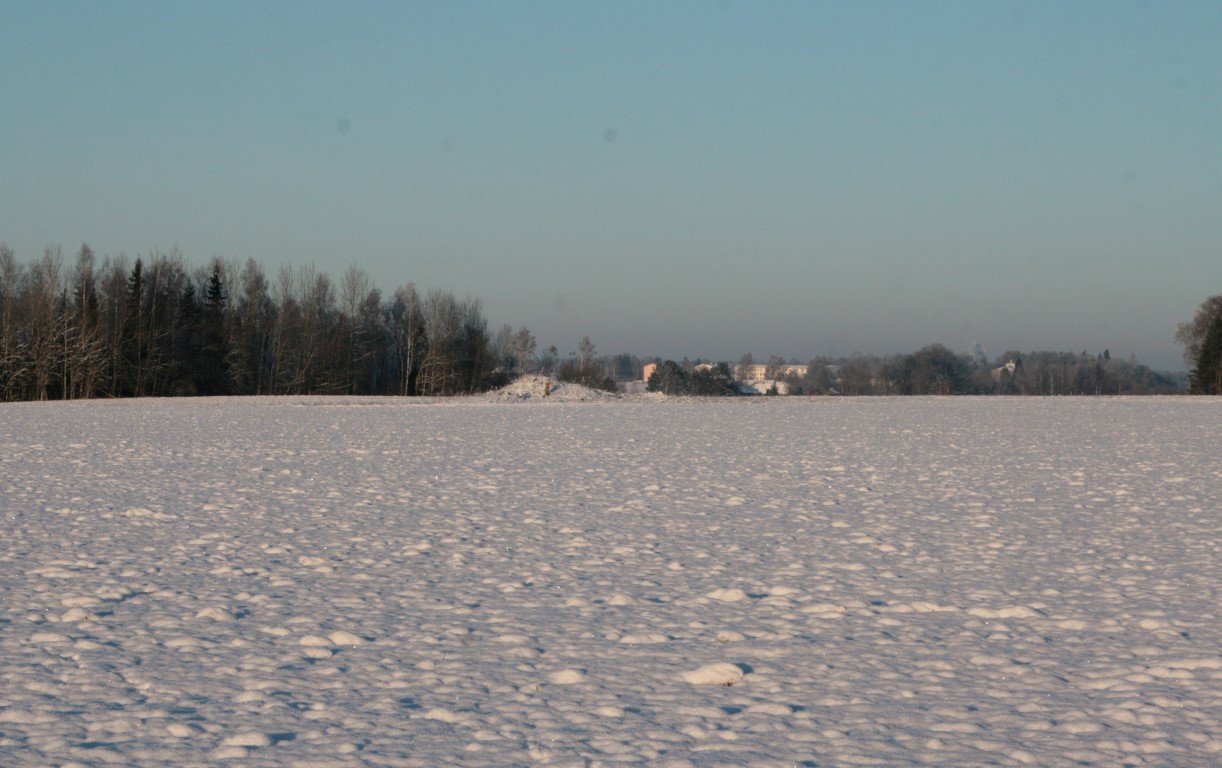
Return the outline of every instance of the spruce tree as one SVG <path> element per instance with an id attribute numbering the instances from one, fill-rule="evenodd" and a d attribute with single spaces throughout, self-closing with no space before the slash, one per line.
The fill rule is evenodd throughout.
<path id="1" fill-rule="evenodd" d="M 1202 343 L 1195 367 L 1190 376 L 1190 391 L 1194 394 L 1208 394 L 1217 395 L 1222 394 L 1222 314 L 1214 318 Z"/>
<path id="2" fill-rule="evenodd" d="M 225 309 L 227 301 L 225 294 L 220 261 L 214 261 L 204 294 L 204 303 L 201 321 L 201 348 L 199 354 L 199 375 L 196 382 L 198 395 L 223 395 L 229 393 L 228 340 L 225 328 Z"/>

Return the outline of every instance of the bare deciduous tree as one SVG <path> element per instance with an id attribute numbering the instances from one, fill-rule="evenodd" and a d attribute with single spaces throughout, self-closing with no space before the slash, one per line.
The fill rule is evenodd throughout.
<path id="1" fill-rule="evenodd" d="M 438 395 L 451 394 L 457 391 L 456 361 L 455 353 L 463 322 L 462 310 L 454 296 L 448 292 L 434 289 L 428 292 L 424 301 L 423 312 L 427 348 L 422 362 L 419 377 L 419 391 L 425 395 Z"/>
<path id="2" fill-rule="evenodd" d="M 64 363 L 65 376 L 64 387 L 64 396 L 70 399 L 95 397 L 108 358 L 100 323 L 100 306 L 94 264 L 94 253 L 88 245 L 81 245 L 72 281 L 71 315 L 65 319 L 65 344 L 67 348 Z"/>
<path id="3" fill-rule="evenodd" d="M 340 283 L 340 300 L 342 331 L 345 343 L 346 369 L 344 373 L 343 391 L 351 395 L 356 390 L 356 381 L 364 358 L 368 351 L 362 347 L 361 340 L 364 332 L 361 326 L 361 305 L 369 290 L 370 281 L 363 269 L 353 263 L 345 272 Z"/>
<path id="4" fill-rule="evenodd" d="M 28 342 L 18 324 L 18 308 L 25 288 L 24 272 L 21 266 L 15 259 L 14 252 L 6 245 L 0 244 L 0 400 L 7 401 L 21 399 L 30 373 L 30 359 Z"/>
<path id="5" fill-rule="evenodd" d="M 518 370 L 523 373 L 528 372 L 529 362 L 534 355 L 537 347 L 537 342 L 533 334 L 528 330 L 526 326 L 521 326 L 515 334 L 514 343 L 514 349 L 517 360 Z"/>
<path id="6" fill-rule="evenodd" d="M 414 395 L 419 393 L 418 380 L 426 346 L 424 308 L 414 283 L 408 283 L 397 290 L 392 301 L 385 311 L 387 329 L 394 352 L 395 376 L 397 393 L 401 395 Z"/>
<path id="7" fill-rule="evenodd" d="M 62 353 L 61 346 L 64 335 L 63 321 L 64 313 L 60 312 L 62 256 L 59 247 L 48 247 L 44 252 L 43 259 L 30 270 L 26 310 L 30 326 L 30 358 L 32 378 L 32 400 L 46 400 Z"/>

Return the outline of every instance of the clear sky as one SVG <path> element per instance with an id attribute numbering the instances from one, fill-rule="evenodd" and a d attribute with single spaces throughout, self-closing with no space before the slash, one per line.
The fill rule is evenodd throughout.
<path id="1" fill-rule="evenodd" d="M 726 359 L 907 352 L 936 341 L 961 351 L 978 340 L 992 357 L 1010 348 L 1129 353 L 1157 368 L 1183 368 L 1173 329 L 1207 296 L 1222 292 L 1222 2 L 994 2 L 500 1 L 472 2 L 223 2 L 3 0 L 0 4 L 0 237 L 27 263 L 56 243 L 70 256 L 85 242 L 101 255 L 140 255 L 177 246 L 191 263 L 253 257 L 272 275 L 283 264 L 314 264 L 337 280 L 350 263 L 360 264 L 386 293 L 406 281 L 481 297 L 491 324 L 525 325 L 565 354 L 588 334 L 601 352 Z"/>

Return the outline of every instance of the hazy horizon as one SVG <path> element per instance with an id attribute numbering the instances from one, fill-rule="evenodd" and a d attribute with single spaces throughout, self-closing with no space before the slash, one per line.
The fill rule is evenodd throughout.
<path id="1" fill-rule="evenodd" d="M 1212 3 L 768 3 L 722 2 L 669 3 L 283 3 L 11 3 L 0 25 L 0 169 L 0 238 L 26 263 L 59 244 L 68 263 L 83 242 L 103 257 L 179 248 L 189 263 L 253 257 L 267 270 L 313 264 L 336 280 L 355 262 L 387 293 L 407 281 L 481 298 L 492 327 L 525 325 L 564 355 L 588 334 L 601 352 L 728 360 L 910 352 L 934 342 L 963 352 L 979 341 L 991 358 L 1007 350 L 1109 351 L 1165 371 L 1185 368 L 1173 331 L 1207 296 L 1222 292 L 1222 49 L 1222 6 Z"/>

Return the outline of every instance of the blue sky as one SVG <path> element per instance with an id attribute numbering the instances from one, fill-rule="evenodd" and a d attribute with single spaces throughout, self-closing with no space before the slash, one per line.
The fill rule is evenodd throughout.
<path id="1" fill-rule="evenodd" d="M 0 3 L 0 238 L 28 262 L 50 245 L 132 257 L 177 246 L 191 263 L 253 257 L 271 274 L 282 264 L 314 264 L 337 280 L 350 263 L 360 264 L 386 293 L 408 281 L 482 298 L 491 324 L 526 325 L 565 354 L 588 334 L 601 352 L 716 359 L 910 351 L 936 341 L 961 351 L 977 340 L 994 356 L 1010 349 L 1109 350 L 1161 368 L 1182 368 L 1173 327 L 1222 284 L 1222 2 L 574 2 L 8 2 Z"/>

